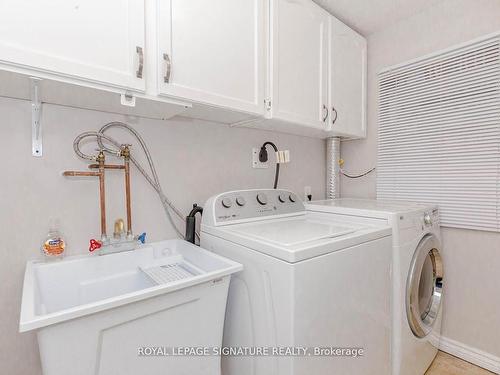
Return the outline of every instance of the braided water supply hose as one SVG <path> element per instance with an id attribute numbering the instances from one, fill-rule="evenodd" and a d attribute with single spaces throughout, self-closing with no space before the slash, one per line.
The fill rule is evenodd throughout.
<path id="1" fill-rule="evenodd" d="M 179 209 L 177 209 L 164 193 L 159 180 L 151 154 L 145 142 L 138 132 L 130 126 L 121 122 L 112 122 L 105 124 L 98 132 L 90 131 L 82 133 L 75 138 L 73 145 L 75 153 L 81 158 L 87 160 L 95 160 L 95 156 L 83 153 L 80 148 L 80 143 L 87 138 L 95 138 L 100 149 L 109 154 L 116 156 L 120 155 L 122 143 L 104 133 L 112 128 L 120 128 L 125 130 L 131 134 L 136 140 L 145 154 L 150 172 L 150 175 L 137 160 L 131 154 L 130 160 L 153 188 L 157 192 L 167 217 L 179 237 L 183 238 L 183 231 L 179 229 L 171 214 L 172 211 L 183 223 L 184 217 Z"/>

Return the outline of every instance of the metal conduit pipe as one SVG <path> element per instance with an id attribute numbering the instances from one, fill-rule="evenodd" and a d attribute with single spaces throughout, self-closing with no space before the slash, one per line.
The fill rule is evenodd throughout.
<path id="1" fill-rule="evenodd" d="M 331 137 L 326 139 L 326 166 L 327 170 L 326 177 L 326 193 L 327 199 L 334 199 L 340 197 L 340 168 L 339 164 L 340 156 L 340 137 Z"/>

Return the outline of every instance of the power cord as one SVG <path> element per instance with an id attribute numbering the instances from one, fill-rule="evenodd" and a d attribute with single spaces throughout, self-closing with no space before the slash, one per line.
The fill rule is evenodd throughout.
<path id="1" fill-rule="evenodd" d="M 264 163 L 268 161 L 268 153 L 266 147 L 268 145 L 269 145 L 274 149 L 275 153 L 278 153 L 278 149 L 276 145 L 272 142 L 268 141 L 266 141 L 262 146 L 259 153 L 259 161 Z M 274 189 L 277 189 L 278 183 L 280 166 L 278 160 L 276 160 L 276 168 L 275 172 Z"/>

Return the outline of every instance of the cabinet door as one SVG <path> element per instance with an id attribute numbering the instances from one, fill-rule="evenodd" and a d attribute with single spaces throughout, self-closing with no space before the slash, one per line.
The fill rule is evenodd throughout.
<path id="1" fill-rule="evenodd" d="M 271 117 L 301 125 L 324 129 L 326 125 L 327 110 L 327 68 L 328 50 L 327 43 L 328 21 L 328 13 L 310 0 L 271 0 L 271 68 L 270 77 Z"/>
<path id="2" fill-rule="evenodd" d="M 227 0 L 158 0 L 158 40 L 159 92 L 166 95 L 178 97 L 196 102 L 220 106 L 252 113 L 263 114 L 264 108 L 265 76 L 265 0 L 247 0 L 243 1 Z"/>
<path id="3" fill-rule="evenodd" d="M 366 56 L 367 50 L 365 38 L 360 35 L 335 18 L 331 16 L 330 24 L 329 83 L 329 101 L 330 105 L 329 128 L 335 135 L 351 137 L 366 137 L 366 75 L 367 63 Z"/>
<path id="4" fill-rule="evenodd" d="M 33 74 L 40 72 L 57 76 L 75 78 L 117 87 L 142 91 L 146 88 L 143 80 L 138 73 L 141 54 L 144 48 L 144 0 L 57 0 L 47 1 L 25 0 L 1 0 L 0 5 L 0 65 L 7 69 L 12 69 Z"/>

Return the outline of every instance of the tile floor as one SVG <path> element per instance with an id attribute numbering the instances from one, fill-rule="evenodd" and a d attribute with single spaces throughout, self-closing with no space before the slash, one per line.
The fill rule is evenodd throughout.
<path id="1" fill-rule="evenodd" d="M 436 357 L 436 358 L 428 370 L 425 375 L 489 375 L 494 374 L 491 372 L 476 366 L 470 363 L 448 354 L 440 351 Z"/>

